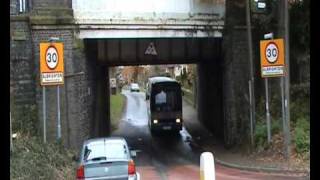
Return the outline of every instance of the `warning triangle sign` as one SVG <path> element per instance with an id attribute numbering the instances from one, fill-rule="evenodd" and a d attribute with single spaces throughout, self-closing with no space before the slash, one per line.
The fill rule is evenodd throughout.
<path id="1" fill-rule="evenodd" d="M 157 51 L 156 50 L 153 42 L 151 42 L 147 48 L 145 52 L 145 55 L 157 55 Z"/>

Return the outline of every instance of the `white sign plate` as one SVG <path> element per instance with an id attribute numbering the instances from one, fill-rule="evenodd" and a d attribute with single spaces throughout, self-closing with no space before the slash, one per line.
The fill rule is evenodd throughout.
<path id="1" fill-rule="evenodd" d="M 116 88 L 116 79 L 114 78 L 110 78 L 110 85 L 112 88 Z"/>
<path id="2" fill-rule="evenodd" d="M 262 75 L 265 76 L 273 76 L 273 75 L 275 76 L 280 74 L 284 74 L 284 66 L 273 66 L 269 67 L 262 67 Z"/>
<path id="3" fill-rule="evenodd" d="M 64 76 L 62 72 L 58 72 L 54 73 L 54 72 L 52 73 L 42 73 L 41 76 L 43 85 L 44 84 L 48 84 L 52 83 L 63 82 L 63 76 Z"/>

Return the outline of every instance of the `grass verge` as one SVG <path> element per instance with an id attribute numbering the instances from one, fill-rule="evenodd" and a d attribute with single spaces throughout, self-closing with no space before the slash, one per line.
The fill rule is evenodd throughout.
<path id="1" fill-rule="evenodd" d="M 118 93 L 115 95 L 111 95 L 110 98 L 110 103 L 111 125 L 111 130 L 113 131 L 117 129 L 124 109 L 125 102 L 125 98 L 122 94 Z"/>
<path id="2" fill-rule="evenodd" d="M 22 134 L 14 140 L 13 145 L 13 150 L 10 154 L 10 179 L 17 179 L 21 180 L 34 179 L 45 179 L 52 180 L 56 179 L 67 180 L 75 178 L 75 162 L 72 158 L 75 152 L 65 149 L 61 143 L 45 143 L 39 138 L 35 136 L 31 136 L 26 134 Z"/>

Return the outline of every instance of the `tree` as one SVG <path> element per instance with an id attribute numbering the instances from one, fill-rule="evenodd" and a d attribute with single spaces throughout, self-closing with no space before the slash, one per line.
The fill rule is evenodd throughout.
<path id="1" fill-rule="evenodd" d="M 290 2 L 290 8 L 290 53 L 291 61 L 290 67 L 296 72 L 289 74 L 293 76 L 292 77 L 291 83 L 303 83 L 309 81 L 310 75 L 309 67 L 310 65 L 310 55 L 309 57 L 310 51 L 310 21 L 309 17 L 310 13 L 310 0 L 295 0 Z"/>

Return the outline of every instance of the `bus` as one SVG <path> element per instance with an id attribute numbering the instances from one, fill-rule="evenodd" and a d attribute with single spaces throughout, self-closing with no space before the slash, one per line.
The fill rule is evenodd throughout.
<path id="1" fill-rule="evenodd" d="M 182 96 L 181 87 L 180 83 L 175 80 L 171 78 L 165 77 L 153 77 L 148 79 L 148 82 L 146 88 L 146 99 L 148 110 L 148 123 L 151 133 L 153 134 L 160 131 L 172 131 L 178 133 L 182 128 L 183 123 L 182 112 Z"/>

